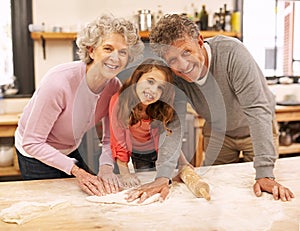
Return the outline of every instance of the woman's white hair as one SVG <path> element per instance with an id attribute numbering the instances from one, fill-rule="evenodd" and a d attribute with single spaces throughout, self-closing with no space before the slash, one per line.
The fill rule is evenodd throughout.
<path id="1" fill-rule="evenodd" d="M 102 15 L 92 22 L 86 25 L 78 34 L 77 38 L 76 43 L 79 49 L 78 52 L 79 58 L 84 62 L 88 64 L 93 61 L 89 55 L 89 48 L 92 47 L 94 48 L 101 44 L 104 36 L 111 33 L 117 33 L 121 34 L 124 38 L 129 48 L 129 58 L 128 63 L 133 62 L 142 57 L 144 45 L 140 38 L 138 28 L 131 22 L 123 18 L 117 18 L 110 15 Z"/>

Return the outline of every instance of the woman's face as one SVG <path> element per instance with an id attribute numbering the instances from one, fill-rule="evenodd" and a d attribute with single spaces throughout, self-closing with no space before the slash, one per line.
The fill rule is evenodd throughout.
<path id="1" fill-rule="evenodd" d="M 144 105 L 148 105 L 155 102 L 160 99 L 161 96 L 164 90 L 166 82 L 166 78 L 164 73 L 156 68 L 153 68 L 151 71 L 143 74 L 138 81 L 136 87 L 136 92 L 140 100 Z"/>
<path id="2" fill-rule="evenodd" d="M 128 51 L 128 47 L 123 36 L 117 33 L 112 33 L 104 37 L 102 43 L 90 51 L 90 56 L 93 60 L 92 65 L 96 65 L 96 70 L 104 77 L 110 79 L 114 77 L 118 74 L 124 69 L 128 62 L 129 56 Z"/>

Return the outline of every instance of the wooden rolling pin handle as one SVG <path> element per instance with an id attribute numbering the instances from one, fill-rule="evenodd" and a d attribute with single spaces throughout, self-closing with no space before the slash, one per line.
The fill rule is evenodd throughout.
<path id="1" fill-rule="evenodd" d="M 180 173 L 180 177 L 182 181 L 186 184 L 190 191 L 197 197 L 202 197 L 206 199 L 206 200 L 210 200 L 209 189 L 209 185 L 201 179 L 201 177 L 195 172 L 193 168 L 188 165 L 187 165 L 185 166 L 184 166 Z"/>

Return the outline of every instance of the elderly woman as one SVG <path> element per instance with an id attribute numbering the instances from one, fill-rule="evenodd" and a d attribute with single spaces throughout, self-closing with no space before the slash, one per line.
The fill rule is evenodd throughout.
<path id="1" fill-rule="evenodd" d="M 110 140 L 108 110 L 110 98 L 120 89 L 121 83 L 116 77 L 129 63 L 134 61 L 142 55 L 144 46 L 139 36 L 138 31 L 134 24 L 127 20 L 106 15 L 103 15 L 85 27 L 78 35 L 77 44 L 79 48 L 78 54 L 81 60 L 59 65 L 50 69 L 43 78 L 40 85 L 25 108 L 15 134 L 15 142 L 21 174 L 24 180 L 59 178 L 75 176 L 82 190 L 91 195 L 102 195 L 118 191 L 120 186 L 118 179 L 113 173 L 113 162 L 110 149 L 109 140 Z M 103 126 L 103 147 L 100 162 L 99 172 L 96 176 L 92 174 L 79 153 L 78 148 L 84 133 L 102 120 Z"/>

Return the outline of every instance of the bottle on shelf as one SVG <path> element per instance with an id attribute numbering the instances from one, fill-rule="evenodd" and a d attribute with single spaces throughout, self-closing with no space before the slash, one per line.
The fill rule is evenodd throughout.
<path id="1" fill-rule="evenodd" d="M 227 11 L 227 4 L 224 4 L 224 21 L 223 28 L 221 28 L 225 31 L 231 31 L 231 13 L 228 9 Z"/>
<path id="2" fill-rule="evenodd" d="M 225 16 L 222 6 L 219 10 L 219 20 L 221 28 L 221 30 L 224 30 L 225 26 Z"/>
<path id="3" fill-rule="evenodd" d="M 193 2 L 191 5 L 191 19 L 195 22 L 197 23 L 199 20 L 199 14 L 198 10 Z"/>
<path id="4" fill-rule="evenodd" d="M 208 16 L 209 16 L 206 10 L 206 5 L 204 4 L 203 3 L 202 8 L 199 15 L 200 23 L 200 30 L 208 30 Z"/>
<path id="5" fill-rule="evenodd" d="M 213 28 L 215 31 L 219 31 L 223 28 L 220 26 L 222 26 L 220 22 L 220 17 L 218 12 L 215 12 L 213 16 L 213 22 L 214 20 Z"/>

